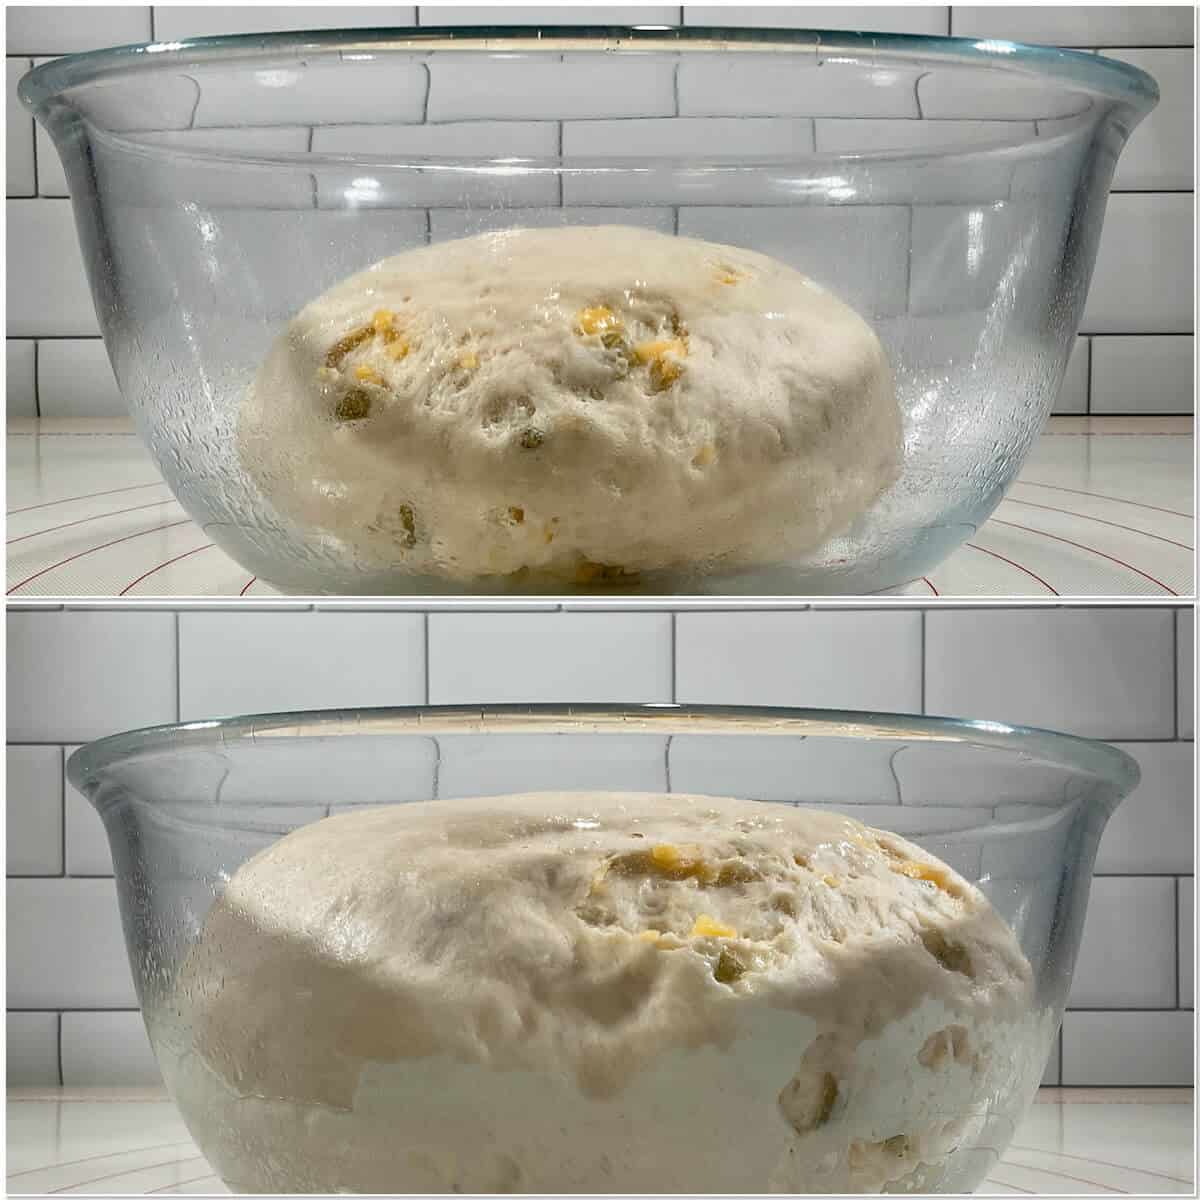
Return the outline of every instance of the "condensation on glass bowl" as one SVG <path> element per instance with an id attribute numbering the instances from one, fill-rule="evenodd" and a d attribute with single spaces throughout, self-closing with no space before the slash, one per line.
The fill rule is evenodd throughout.
<path id="1" fill-rule="evenodd" d="M 793 31 L 685 30 L 402 30 L 206 39 L 57 59 L 26 78 L 19 89 L 62 155 L 99 320 L 124 395 L 165 477 L 193 518 L 252 573 L 288 592 L 529 591 L 537 585 L 489 577 L 465 584 L 362 563 L 329 531 L 297 527 L 248 478 L 235 452 L 237 411 L 267 351 L 299 309 L 342 278 L 395 253 L 497 228 L 630 224 L 762 251 L 810 276 L 856 309 L 876 330 L 893 363 L 904 424 L 903 474 L 857 522 L 813 553 L 749 568 L 646 573 L 629 591 L 717 593 L 872 592 L 916 579 L 984 522 L 1009 485 L 1053 404 L 1081 316 L 1117 155 L 1158 94 L 1148 75 L 1106 57 L 984 41 Z"/>
<path id="2" fill-rule="evenodd" d="M 953 1153 L 926 1146 L 932 1164 L 903 1179 L 910 1190 L 966 1191 L 977 1185 L 1007 1144 L 1037 1087 L 1070 987 L 1097 846 L 1109 815 L 1138 779 L 1130 757 L 1099 742 L 987 722 L 834 711 L 665 705 L 499 706 L 330 711 L 208 721 L 118 735 L 79 750 L 68 762 L 68 776 L 101 813 L 112 851 L 125 938 L 138 996 L 164 1077 L 199 1147 L 230 1186 L 264 1190 L 346 1187 L 353 1190 L 414 1162 L 398 1152 L 456 1137 L 463 1150 L 450 1165 L 440 1150 L 430 1161 L 462 1190 L 529 1189 L 529 1161 L 473 1151 L 539 1142 L 539 1161 L 563 1167 L 541 1190 L 571 1190 L 571 1164 L 581 1162 L 577 1131 L 612 1119 L 612 1109 L 565 1086 L 563 1073 L 495 1072 L 442 1059 L 368 1065 L 349 1111 L 238 1096 L 208 1071 L 189 1012 L 188 967 L 213 908 L 240 867 L 287 833 L 334 815 L 390 804 L 518 793 L 607 791 L 722 796 L 832 810 L 907 838 L 977 886 L 1009 929 L 1032 974 L 1027 1008 L 1006 1025 L 1005 1054 L 992 1056 L 986 1096 L 959 1094 L 941 1118 L 935 1098 L 923 1110 Z M 612 1135 L 611 1166 L 628 1170 L 628 1190 L 712 1191 L 714 1175 L 694 1175 L 697 1121 L 712 1120 L 729 1081 L 729 1056 L 679 1053 L 671 1059 L 667 1092 L 629 1093 L 650 1107 Z M 782 1069 L 782 1078 L 754 1102 L 721 1109 L 721 1136 L 702 1143 L 761 1148 L 714 1166 L 726 1191 L 762 1191 L 797 1178 L 781 1170 L 777 1098 L 810 1032 L 765 1025 L 746 1046 L 746 1079 Z M 894 1136 L 913 1108 L 886 1031 L 880 1043 L 877 1119 Z M 894 1150 L 870 1144 L 860 1153 L 894 1171 Z M 668 1163 L 671 1184 L 644 1171 L 649 1162 Z M 321 1026 L 312 1038 L 337 1037 L 337 1030 Z"/>

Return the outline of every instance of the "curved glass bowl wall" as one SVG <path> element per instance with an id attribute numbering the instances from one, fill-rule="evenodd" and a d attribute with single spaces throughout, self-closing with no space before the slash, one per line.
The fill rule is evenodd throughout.
<path id="1" fill-rule="evenodd" d="M 1094 858 L 1106 820 L 1139 775 L 1131 758 L 1108 745 L 1038 730 L 934 718 L 814 710 L 611 705 L 353 710 L 240 718 L 141 731 L 96 742 L 71 756 L 67 774 L 100 812 L 110 841 L 129 959 L 141 1007 L 165 1078 L 203 1152 L 234 1191 L 361 1190 L 364 1180 L 408 1179 L 406 1106 L 424 1104 L 403 1064 L 385 1077 L 373 1111 L 390 1113 L 387 1137 L 365 1112 L 296 1108 L 307 1136 L 252 1137 L 238 1121 L 235 1097 L 222 1106 L 179 1083 L 196 1048 L 193 1028 L 178 1017 L 177 981 L 215 900 L 241 864 L 293 829 L 362 806 L 535 791 L 632 791 L 730 796 L 840 811 L 914 841 L 977 885 L 1012 929 L 1033 970 L 1035 1023 L 1005 1085 L 987 1099 L 986 1115 L 951 1154 L 909 1181 L 918 1190 L 969 1191 L 979 1184 L 1011 1138 L 1035 1091 L 1066 1001 L 1083 925 Z M 694 1143 L 687 1107 L 666 1107 L 649 1121 L 629 1120 L 623 1145 L 596 1139 L 591 1150 L 619 1162 L 654 1161 L 653 1147 Z M 669 1191 L 768 1191 L 773 1164 L 749 1155 L 725 1155 L 719 1170 L 682 1165 Z M 448 1145 L 486 1150 L 498 1135 L 493 1113 L 454 1092 L 448 1075 L 438 1101 L 457 1114 L 442 1132 Z M 719 1139 L 723 1145 L 749 1144 L 778 1120 L 775 1089 L 760 1106 L 746 1104 Z M 901 1079 L 880 1079 L 898 1097 L 886 1135 L 909 1128 Z M 697 1088 L 723 1088 L 731 1059 L 717 1054 Z M 557 1151 L 560 1121 L 551 1128 L 522 1126 L 522 1133 Z M 791 1074 L 802 1044 L 778 1047 L 782 1085 Z M 563 1096 L 581 1121 L 606 1119 L 579 1096 Z M 461 1150 L 465 1180 L 480 1180 L 472 1154 Z M 648 1181 L 634 1172 L 621 1178 L 626 1190 L 646 1190 Z M 547 1192 L 572 1187 L 566 1178 L 540 1180 Z M 312 1036 L 337 1039 L 337 1029 L 321 1029 Z M 331 1173 L 329 1144 L 341 1146 Z"/>
<path id="2" fill-rule="evenodd" d="M 1053 405 L 1083 309 L 1114 166 L 1128 134 L 1158 98 L 1149 76 L 1105 57 L 993 42 L 831 33 L 689 29 L 393 30 L 237 37 L 135 47 L 66 58 L 37 69 L 21 83 L 20 96 L 51 133 L 66 170 L 96 309 L 117 377 L 142 435 L 180 502 L 218 543 L 258 577 L 294 593 L 525 592 L 525 579 L 485 577 L 468 586 L 394 567 L 366 569 L 330 531 L 301 527 L 278 511 L 241 468 L 235 448 L 238 405 L 270 345 L 302 306 L 346 275 L 402 250 L 499 228 L 609 224 L 638 225 L 763 251 L 811 276 L 856 308 L 878 331 L 894 367 L 904 423 L 903 473 L 856 524 L 810 554 L 754 568 L 646 573 L 627 589 L 649 593 L 829 594 L 883 591 L 920 577 L 980 526 L 1003 496 Z"/>

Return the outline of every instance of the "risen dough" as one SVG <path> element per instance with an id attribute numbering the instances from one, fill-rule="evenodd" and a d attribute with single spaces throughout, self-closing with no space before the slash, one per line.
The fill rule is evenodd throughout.
<path id="1" fill-rule="evenodd" d="M 780 563 L 846 529 L 898 475 L 902 430 L 889 366 L 875 333 L 850 308 L 805 276 L 759 253 L 634 228 L 605 226 L 492 233 L 399 254 L 341 282 L 304 308 L 271 350 L 241 410 L 237 439 L 241 461 L 264 494 L 283 514 L 332 540 L 365 569 L 394 568 L 466 581 L 501 575 L 584 584 L 625 582 L 643 571 Z"/>
<path id="2" fill-rule="evenodd" d="M 863 1191 L 974 1187 L 992 1160 L 973 1145 L 1013 1114 L 1036 1086 L 1054 1027 L 1032 1008 L 1031 970 L 1010 931 L 973 886 L 912 844 L 840 816 L 754 802 L 674 795 L 568 793 L 420 803 L 329 817 L 287 836 L 241 867 L 213 908 L 164 1012 L 151 1017 L 166 1075 L 202 1148 L 233 1187 L 274 1191 Z"/>

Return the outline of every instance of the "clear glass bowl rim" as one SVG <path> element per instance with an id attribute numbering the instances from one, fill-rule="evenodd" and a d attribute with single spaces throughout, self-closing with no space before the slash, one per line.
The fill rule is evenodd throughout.
<path id="1" fill-rule="evenodd" d="M 82 792 L 109 767 L 143 756 L 178 750 L 213 749 L 258 738 L 404 735 L 424 737 L 455 734 L 544 734 L 555 733 L 685 735 L 900 738 L 922 741 L 962 743 L 1015 752 L 1085 773 L 1108 787 L 1108 805 L 1115 806 L 1140 780 L 1137 760 L 1106 742 L 1029 726 L 945 717 L 817 708 L 656 703 L 626 704 L 541 704 L 432 705 L 350 708 L 259 714 L 155 726 L 112 735 L 92 742 L 74 752 L 65 764 L 70 783 Z"/>
<path id="2" fill-rule="evenodd" d="M 549 25 L 383 27 L 201 37 L 177 41 L 134 44 L 63 56 L 33 69 L 19 81 L 19 99 L 36 114 L 63 92 L 117 74 L 128 74 L 157 66 L 224 59 L 245 62 L 297 51 L 401 49 L 417 52 L 443 48 L 457 52 L 510 53 L 520 49 L 550 51 L 558 41 L 562 51 L 604 50 L 611 53 L 633 53 L 711 50 L 715 41 L 725 53 L 750 53 L 758 49 L 812 48 L 887 56 L 917 53 L 955 63 L 1018 68 L 1131 106 L 1141 119 L 1157 102 L 1160 93 L 1152 76 L 1129 64 L 1097 54 L 1010 41 L 933 36 L 808 29 L 754 29 L 700 26 L 567 26 Z"/>

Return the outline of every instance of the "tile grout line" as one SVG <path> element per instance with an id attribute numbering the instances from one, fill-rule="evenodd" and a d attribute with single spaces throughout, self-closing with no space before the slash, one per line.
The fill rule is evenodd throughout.
<path id="1" fill-rule="evenodd" d="M 93 1005 L 91 1006 L 50 1006 L 42 1008 L 32 1007 L 8 1006 L 6 1011 L 10 1013 L 26 1014 L 35 1013 L 66 1013 L 70 1014 L 83 1013 L 142 1013 L 140 1007 L 101 1007 Z"/>
<path id="2" fill-rule="evenodd" d="M 423 613 L 424 664 L 425 705 L 430 705 L 431 685 L 430 658 L 430 632 L 429 625 L 431 613 L 426 609 Z"/>
<path id="3" fill-rule="evenodd" d="M 1174 949 L 1175 983 L 1174 987 L 1175 1005 L 1176 1011 L 1181 1008 L 1180 998 L 1181 972 L 1180 954 L 1181 934 L 1180 909 L 1181 899 L 1181 884 L 1179 876 L 1176 876 L 1174 882 Z"/>
<path id="4" fill-rule="evenodd" d="M 671 693 L 670 698 L 673 703 L 678 703 L 678 660 L 677 637 L 677 624 L 678 610 L 672 610 L 670 614 L 671 618 L 670 631 L 671 677 Z"/>
<path id="5" fill-rule="evenodd" d="M 60 1009 L 56 1014 L 57 1018 L 56 1028 L 58 1080 L 59 1086 L 64 1086 L 63 1051 L 63 1013 Z"/>
<path id="6" fill-rule="evenodd" d="M 426 705 L 430 704 L 431 690 L 430 647 L 430 622 L 431 612 L 427 609 L 424 613 L 424 625 L 425 695 Z M 442 745 L 439 737 L 434 735 L 432 739 L 434 747 L 435 757 L 433 768 L 432 791 L 432 797 L 435 801 L 441 798 Z"/>
<path id="7" fill-rule="evenodd" d="M 66 878 L 68 873 L 67 849 L 66 840 L 66 804 L 67 794 L 66 761 L 66 746 L 60 746 L 59 754 L 60 768 L 60 808 L 61 818 L 60 841 L 61 865 L 61 877 Z"/>
<path id="8" fill-rule="evenodd" d="M 63 883 L 81 880 L 107 880 L 116 878 L 113 871 L 103 872 L 79 872 L 67 874 L 44 874 L 10 873 L 6 874 L 6 882 L 46 882 Z M 1152 882 L 1168 880 L 1178 887 L 1186 880 L 1194 880 L 1194 875 L 1170 871 L 1157 873 L 1137 872 L 1106 872 L 1098 873 L 1094 876 L 1094 880 L 1118 880 L 1138 882 Z"/>
<path id="9" fill-rule="evenodd" d="M 39 160 L 37 126 L 36 121 L 30 115 L 30 122 L 32 130 L 32 163 L 34 171 L 34 182 L 33 198 L 38 198 L 41 194 L 40 167 Z M 28 61 L 31 67 L 34 60 L 31 57 Z"/>
<path id="10" fill-rule="evenodd" d="M 1064 1016 L 1068 1013 L 1075 1014 L 1092 1015 L 1104 1013 L 1111 1014 L 1172 1014 L 1187 1010 L 1181 1010 L 1177 1007 L 1169 1008 L 1159 1004 L 1146 1006 L 1135 1006 L 1105 1005 L 1101 1007 L 1069 1006 L 1064 1009 Z"/>
<path id="11" fill-rule="evenodd" d="M 116 877 L 110 870 L 107 874 L 88 873 L 52 874 L 33 874 L 11 873 L 6 875 L 6 882 L 19 881 L 26 881 L 30 882 L 41 881 L 71 882 L 77 880 L 112 879 Z"/>
<path id="12" fill-rule="evenodd" d="M 1171 668 L 1174 718 L 1173 731 L 1173 740 L 1179 740 L 1180 734 L 1179 695 L 1180 691 L 1179 656 L 1179 641 L 1178 632 L 1180 612 L 1185 610 L 1177 608 L 1172 611 L 1172 664 Z"/>
<path id="13" fill-rule="evenodd" d="M 565 181 L 563 167 L 564 121 L 560 119 L 557 123 L 557 171 L 556 175 L 557 187 L 557 199 L 559 208 L 565 208 Z"/>

